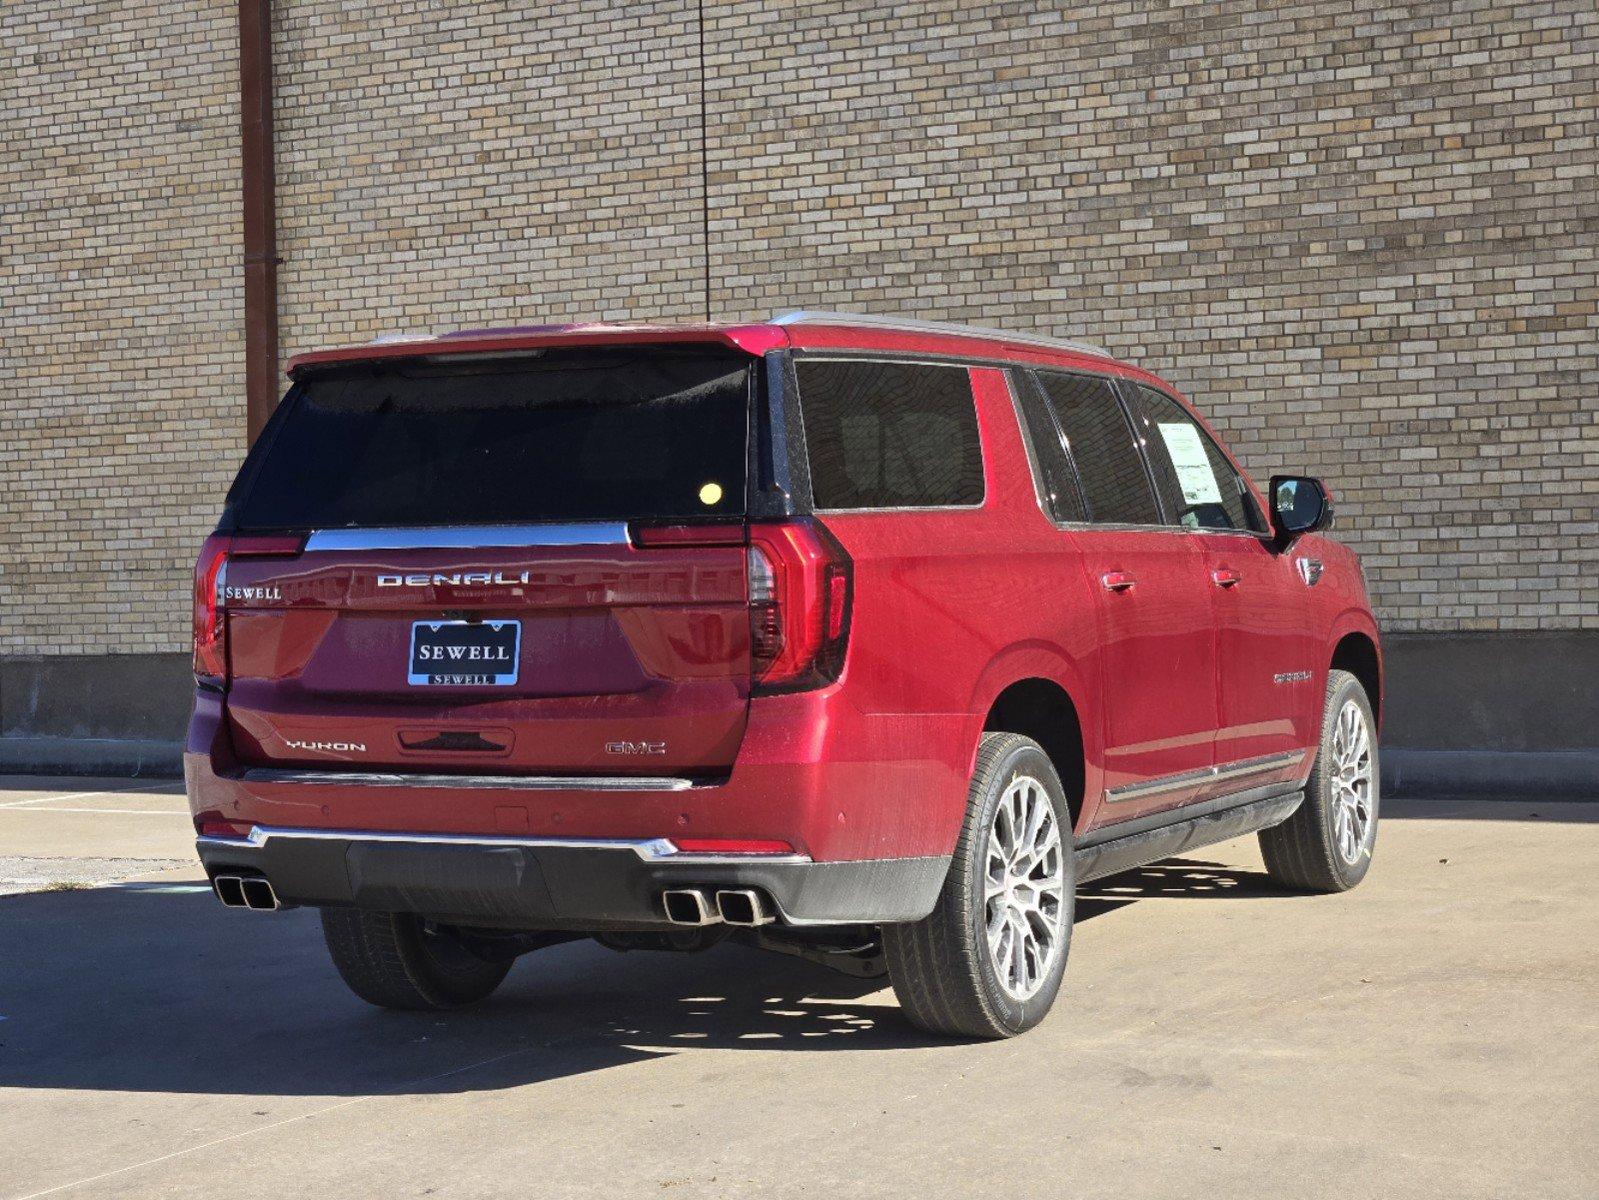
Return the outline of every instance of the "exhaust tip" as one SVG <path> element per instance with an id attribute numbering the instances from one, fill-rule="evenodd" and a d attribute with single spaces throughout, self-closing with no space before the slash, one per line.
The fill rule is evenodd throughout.
<path id="1" fill-rule="evenodd" d="M 242 888 L 241 877 L 228 875 L 218 875 L 212 879 L 213 890 L 218 899 L 227 907 L 247 907 Z"/>
<path id="2" fill-rule="evenodd" d="M 239 882 L 245 906 L 254 911 L 275 911 L 281 906 L 269 880 L 259 877 L 242 877 Z"/>
<path id="3" fill-rule="evenodd" d="M 673 924 L 691 926 L 701 926 L 716 922 L 719 918 L 704 893 L 697 889 L 670 889 L 662 892 L 662 901 L 667 919 Z"/>
<path id="4" fill-rule="evenodd" d="M 776 918 L 761 893 L 753 889 L 719 890 L 715 897 L 718 912 L 722 920 L 730 925 L 749 926 L 758 926 L 770 923 Z"/>

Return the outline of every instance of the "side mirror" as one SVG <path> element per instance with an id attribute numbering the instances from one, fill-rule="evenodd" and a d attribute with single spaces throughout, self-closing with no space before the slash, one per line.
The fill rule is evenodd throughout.
<path id="1" fill-rule="evenodd" d="M 1273 476 L 1270 481 L 1270 492 L 1272 524 L 1279 545 L 1286 546 L 1299 536 L 1330 527 L 1334 514 L 1333 501 L 1320 480 L 1311 477 Z"/>

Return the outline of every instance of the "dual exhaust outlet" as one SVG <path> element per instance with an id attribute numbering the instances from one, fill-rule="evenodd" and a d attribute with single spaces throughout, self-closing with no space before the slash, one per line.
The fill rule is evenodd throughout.
<path id="1" fill-rule="evenodd" d="M 710 894 L 700 889 L 669 889 L 662 892 L 662 901 L 667 919 L 677 926 L 703 926 L 718 923 L 740 926 L 760 926 L 775 921 L 775 913 L 770 903 L 761 892 L 751 889 L 723 889 Z"/>
<path id="2" fill-rule="evenodd" d="M 255 911 L 276 911 L 282 906 L 269 880 L 259 876 L 217 875 L 212 880 L 212 888 L 219 900 L 227 907 L 245 908 Z"/>

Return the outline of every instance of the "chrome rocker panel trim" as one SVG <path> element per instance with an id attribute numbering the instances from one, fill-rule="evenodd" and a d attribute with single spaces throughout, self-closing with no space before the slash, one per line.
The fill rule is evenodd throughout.
<path id="1" fill-rule="evenodd" d="M 1114 803 L 1146 798 L 1200 784 L 1246 778 L 1250 776 L 1293 767 L 1302 763 L 1308 752 L 1302 750 L 1227 763 L 1105 790 L 1103 798 L 1107 802 Z"/>

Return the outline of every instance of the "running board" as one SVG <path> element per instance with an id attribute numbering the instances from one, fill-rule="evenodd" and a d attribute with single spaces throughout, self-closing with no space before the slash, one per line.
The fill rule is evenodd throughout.
<path id="1" fill-rule="evenodd" d="M 1080 884 L 1277 825 L 1291 817 L 1304 800 L 1304 791 L 1297 785 L 1276 784 L 1227 798 L 1227 805 L 1194 815 L 1191 808 L 1180 808 L 1154 816 L 1165 821 L 1150 828 L 1148 818 L 1122 824 L 1141 828 L 1120 830 L 1114 824 L 1085 836 L 1097 839 L 1075 850 L 1076 883 Z"/>

